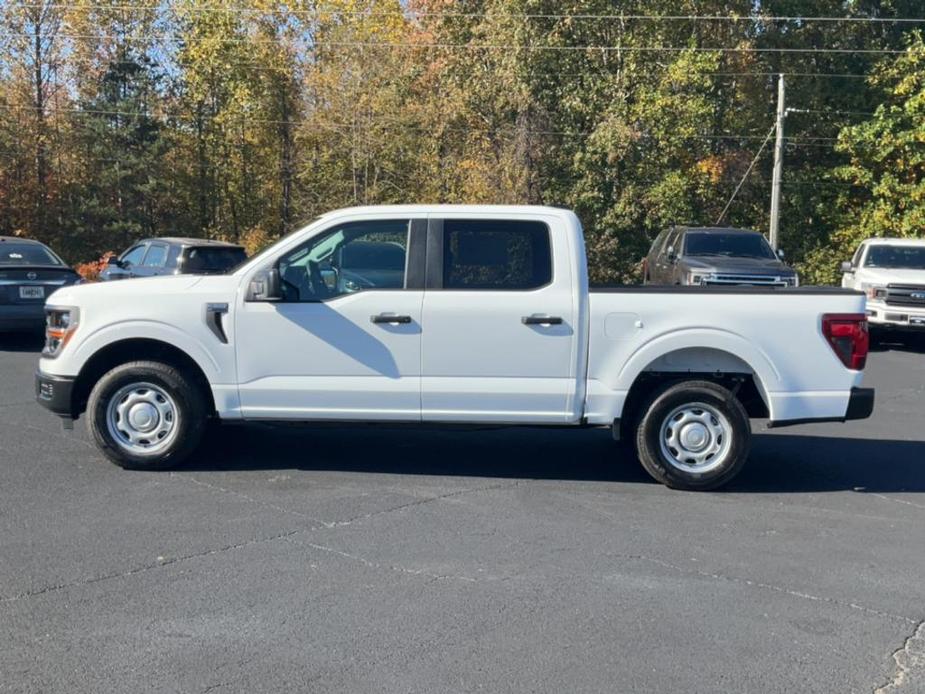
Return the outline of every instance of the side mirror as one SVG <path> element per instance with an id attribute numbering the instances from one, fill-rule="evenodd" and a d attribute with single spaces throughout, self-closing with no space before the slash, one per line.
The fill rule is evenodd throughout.
<path id="1" fill-rule="evenodd" d="M 854 267 L 850 261 L 843 261 L 840 266 L 841 272 L 846 273 L 854 273 Z"/>
<path id="2" fill-rule="evenodd" d="M 124 266 L 123 262 L 116 256 L 110 256 L 107 261 L 107 265 L 116 267 L 123 268 Z"/>
<path id="3" fill-rule="evenodd" d="M 667 250 L 667 259 L 671 262 L 675 262 L 677 259 L 677 255 L 675 250 L 673 246 L 669 246 Z"/>
<path id="4" fill-rule="evenodd" d="M 785 257 L 785 253 L 783 249 L 777 249 L 776 253 L 779 259 L 783 260 Z"/>
<path id="5" fill-rule="evenodd" d="M 246 297 L 246 301 L 259 302 L 279 301 L 282 297 L 280 277 L 278 268 L 274 267 L 259 271 L 250 281 Z"/>

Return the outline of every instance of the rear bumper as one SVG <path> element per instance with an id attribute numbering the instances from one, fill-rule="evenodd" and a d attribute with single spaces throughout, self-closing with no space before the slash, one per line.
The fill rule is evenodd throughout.
<path id="1" fill-rule="evenodd" d="M 40 330 L 44 328 L 45 320 L 44 303 L 36 304 L 8 304 L 0 305 L 0 331 L 25 331 Z"/>
<path id="2" fill-rule="evenodd" d="M 825 417 L 798 419 L 770 421 L 767 428 L 777 428 L 802 424 L 830 422 L 842 422 L 869 418 L 873 412 L 875 395 L 875 389 L 869 388 L 852 387 L 845 415 L 838 417 Z"/>
<path id="3" fill-rule="evenodd" d="M 38 403 L 53 413 L 64 418 L 75 419 L 72 404 L 72 397 L 75 379 L 71 377 L 52 376 L 36 370 L 35 377 L 35 383 L 36 399 Z"/>
<path id="4" fill-rule="evenodd" d="M 852 388 L 848 406 L 844 420 L 852 420 L 865 419 L 870 417 L 874 409 L 875 391 L 873 388 Z"/>

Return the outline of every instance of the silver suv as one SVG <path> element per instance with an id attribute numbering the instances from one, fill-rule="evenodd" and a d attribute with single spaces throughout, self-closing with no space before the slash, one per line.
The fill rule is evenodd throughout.
<path id="1" fill-rule="evenodd" d="M 756 231 L 713 227 L 673 227 L 664 231 L 656 238 L 644 263 L 644 283 L 666 285 L 749 285 L 790 287 L 799 285 L 797 273 L 782 261 L 783 251 L 775 252 L 762 234 Z"/>

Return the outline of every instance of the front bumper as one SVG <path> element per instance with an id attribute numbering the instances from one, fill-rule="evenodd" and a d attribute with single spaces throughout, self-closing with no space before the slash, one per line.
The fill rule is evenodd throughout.
<path id="1" fill-rule="evenodd" d="M 891 306 L 881 302 L 876 302 L 868 300 L 866 310 L 869 325 L 877 327 L 907 329 L 925 329 L 925 310 L 920 308 L 903 306 Z"/>
<path id="2" fill-rule="evenodd" d="M 0 331 L 38 331 L 44 329 L 45 323 L 44 303 L 36 304 L 6 304 L 0 305 Z"/>
<path id="3" fill-rule="evenodd" d="M 35 383 L 36 399 L 39 404 L 58 416 L 74 420 L 73 403 L 72 398 L 75 378 L 69 377 L 53 376 L 36 370 L 35 377 Z"/>
<path id="4" fill-rule="evenodd" d="M 777 428 L 802 424 L 832 422 L 842 422 L 869 418 L 873 412 L 875 395 L 875 390 L 871 388 L 852 387 L 845 415 L 838 417 L 819 417 L 800 419 L 776 420 L 771 421 L 767 424 L 767 428 Z"/>

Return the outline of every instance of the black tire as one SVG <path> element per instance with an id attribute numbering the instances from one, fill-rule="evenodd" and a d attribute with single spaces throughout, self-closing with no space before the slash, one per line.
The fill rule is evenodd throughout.
<path id="1" fill-rule="evenodd" d="M 709 490 L 718 488 L 728 483 L 740 472 L 748 457 L 751 440 L 751 429 L 748 415 L 740 402 L 730 390 L 713 382 L 696 380 L 667 384 L 653 392 L 641 410 L 636 429 L 635 440 L 638 458 L 643 467 L 654 479 L 671 488 L 685 490 Z M 662 428 L 665 423 L 669 433 L 673 430 L 666 421 L 678 408 L 698 403 L 711 407 L 726 420 L 722 430 L 729 433 L 711 439 L 722 443 L 719 458 L 706 461 L 700 466 L 706 468 L 704 472 L 688 469 L 683 459 L 676 463 L 662 450 Z M 694 408 L 693 412 L 700 412 L 699 416 L 709 418 L 711 422 L 720 423 L 707 412 Z M 665 448 L 672 451 L 671 444 L 666 441 Z M 684 455 L 676 453 L 676 459 Z M 688 463 L 695 468 L 699 465 Z"/>
<path id="2" fill-rule="evenodd" d="M 206 398 L 199 385 L 182 371 L 170 365 L 155 361 L 134 361 L 117 366 L 105 374 L 92 388 L 87 407 L 87 420 L 88 428 L 96 444 L 108 459 L 124 469 L 141 470 L 162 470 L 175 467 L 185 460 L 196 448 L 200 442 L 207 423 L 207 409 Z M 176 413 L 169 443 L 153 453 L 136 454 L 129 450 L 114 437 L 107 421 L 108 409 L 113 398 L 132 384 L 151 384 L 161 389 L 170 397 Z"/>

